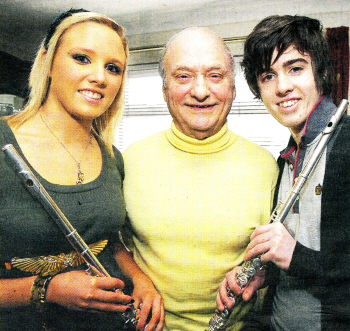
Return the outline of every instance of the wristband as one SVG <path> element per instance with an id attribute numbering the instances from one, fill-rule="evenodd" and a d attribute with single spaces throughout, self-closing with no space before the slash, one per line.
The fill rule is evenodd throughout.
<path id="1" fill-rule="evenodd" d="M 43 274 L 39 274 L 37 278 L 34 281 L 33 285 L 31 289 L 31 295 L 30 299 L 31 303 L 35 308 L 38 311 L 43 312 L 46 310 L 47 306 L 46 298 L 46 294 L 49 284 L 53 277 L 59 273 L 60 272 L 54 271 L 52 272 L 46 272 Z"/>

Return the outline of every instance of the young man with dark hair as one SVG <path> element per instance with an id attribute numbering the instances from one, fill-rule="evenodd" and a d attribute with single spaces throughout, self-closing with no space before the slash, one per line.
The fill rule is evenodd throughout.
<path id="1" fill-rule="evenodd" d="M 277 223 L 260 226 L 253 233 L 244 258 L 246 260 L 262 254 L 261 259 L 264 264 L 270 265 L 266 273 L 259 274 L 243 292 L 243 299 L 248 300 L 254 291 L 264 283 L 268 285 L 269 276 L 277 273 L 277 282 L 269 288 L 269 294 L 273 293 L 270 307 L 272 312 L 270 326 L 274 330 L 333 330 L 348 330 L 350 323 L 350 185 L 350 118 L 344 115 L 320 160 L 301 191 L 298 199 L 286 218 L 283 224 Z M 328 47 L 323 35 L 321 22 L 307 17 L 287 16 L 270 16 L 260 22 L 246 40 L 242 65 L 249 85 L 255 96 L 263 101 L 270 114 L 291 132 L 291 137 L 287 147 L 282 151 L 279 160 L 280 174 L 274 200 L 285 201 L 296 179 L 309 159 L 325 127 L 337 108 L 333 103 L 330 96 L 333 78 L 333 72 Z M 222 310 L 224 305 L 231 307 L 233 302 L 227 296 L 227 285 L 237 294 L 241 293 L 235 281 L 238 268 L 233 270 L 220 285 L 218 297 L 218 306 Z"/>

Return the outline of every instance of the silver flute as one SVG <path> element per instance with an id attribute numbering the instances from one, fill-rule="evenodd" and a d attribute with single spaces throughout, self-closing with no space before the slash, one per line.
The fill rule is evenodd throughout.
<path id="1" fill-rule="evenodd" d="M 348 100 L 343 99 L 334 115 L 331 118 L 322 133 L 322 135 L 316 147 L 307 163 L 296 180 L 284 203 L 279 202 L 270 217 L 269 223 L 279 222 L 283 222 L 297 199 L 303 186 L 307 180 L 310 174 L 316 166 L 327 145 L 348 105 Z M 236 282 L 242 290 L 246 287 L 257 273 L 260 270 L 264 267 L 259 256 L 258 256 L 250 260 L 244 262 L 240 271 L 236 276 Z M 227 287 L 228 296 L 234 299 L 235 303 L 231 309 L 225 307 L 224 312 L 217 309 L 209 324 L 209 328 L 205 331 L 222 331 L 227 329 L 226 324 L 233 310 L 234 306 L 242 300 L 241 296 L 237 295 L 228 288 Z"/>
<path id="2" fill-rule="evenodd" d="M 65 216 L 42 185 L 16 150 L 11 144 L 7 144 L 2 149 L 5 154 L 10 160 L 22 181 L 34 198 L 36 198 L 62 231 L 66 238 L 77 252 L 84 260 L 89 267 L 90 274 L 97 276 L 98 274 L 93 272 L 92 265 L 101 274 L 106 277 L 111 277 L 97 258 L 91 251 L 89 247 L 73 227 Z M 135 330 L 138 323 L 136 315 L 138 311 L 132 304 L 129 304 L 131 310 L 126 312 L 120 313 L 125 323 L 125 329 L 131 330 Z"/>

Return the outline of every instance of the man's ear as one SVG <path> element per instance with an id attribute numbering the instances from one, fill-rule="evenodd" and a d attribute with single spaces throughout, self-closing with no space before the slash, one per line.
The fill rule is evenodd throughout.
<path id="1" fill-rule="evenodd" d="M 164 85 L 162 88 L 163 98 L 165 102 L 167 102 L 166 89 L 166 88 Z"/>
<path id="2" fill-rule="evenodd" d="M 233 98 L 234 101 L 236 97 L 236 88 L 237 87 L 233 86 L 232 94 Z"/>
<path id="3" fill-rule="evenodd" d="M 328 71 L 327 69 L 324 73 L 323 78 L 324 82 L 328 76 Z"/>

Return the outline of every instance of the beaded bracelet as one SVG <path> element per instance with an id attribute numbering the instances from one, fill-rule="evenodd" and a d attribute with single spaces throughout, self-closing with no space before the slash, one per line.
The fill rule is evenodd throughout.
<path id="1" fill-rule="evenodd" d="M 30 299 L 31 303 L 35 308 L 38 311 L 43 312 L 45 311 L 47 307 L 46 296 L 46 292 L 50 282 L 54 276 L 58 274 L 57 270 L 52 272 L 46 272 L 43 274 L 39 274 L 38 276 L 34 281 L 33 285 L 31 289 L 31 295 Z"/>

